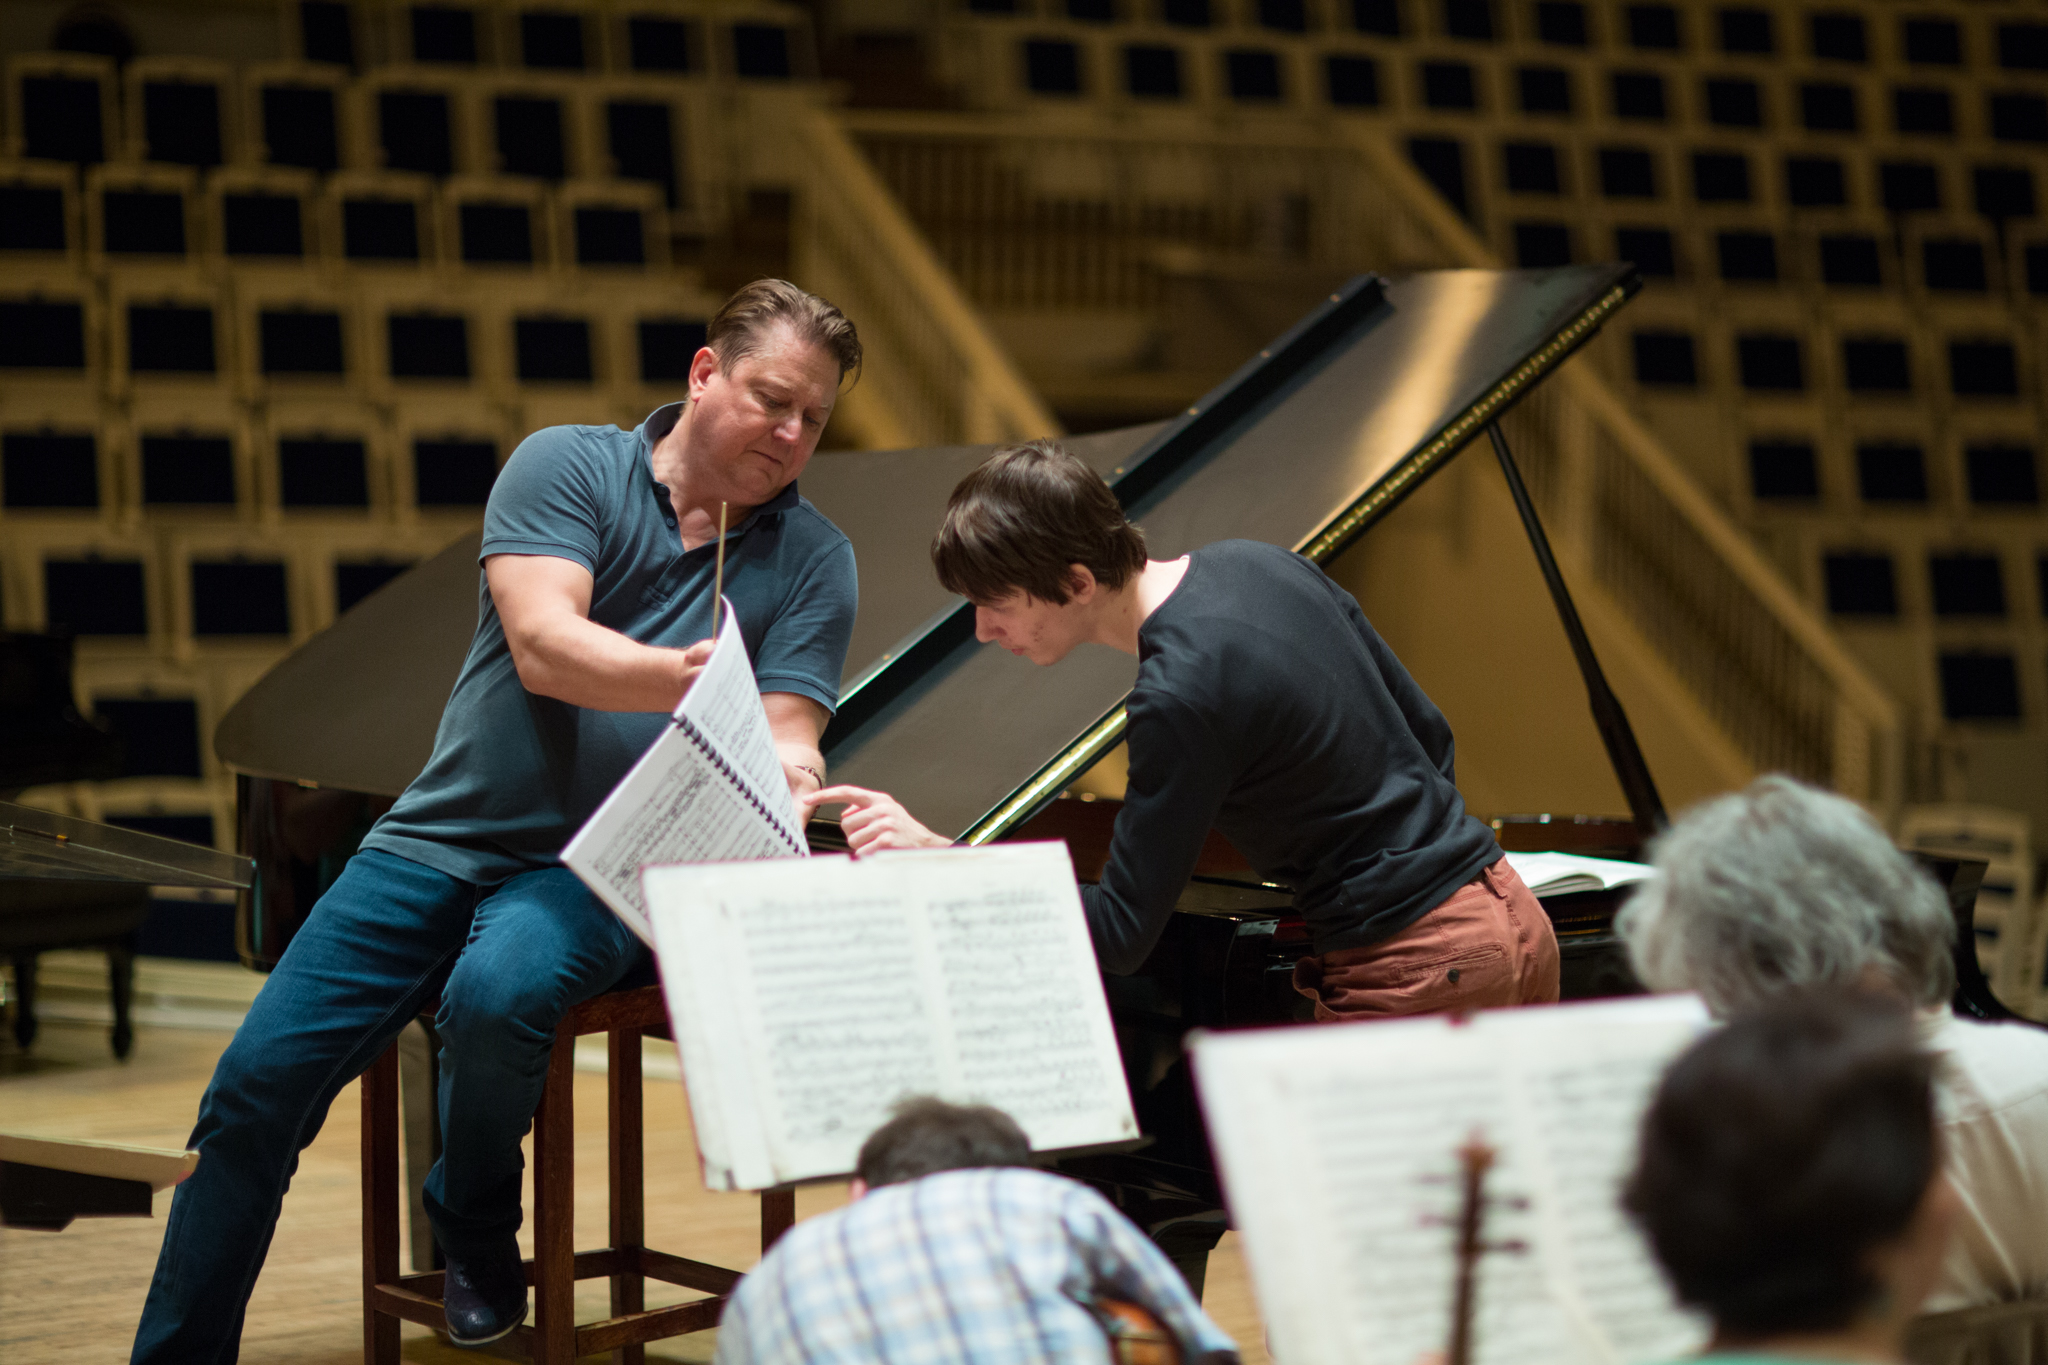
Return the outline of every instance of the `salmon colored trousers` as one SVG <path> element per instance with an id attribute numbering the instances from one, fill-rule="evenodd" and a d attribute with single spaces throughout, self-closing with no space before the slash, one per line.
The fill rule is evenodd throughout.
<path id="1" fill-rule="evenodd" d="M 1407 928 L 1378 943 L 1300 959 L 1293 973 L 1294 988 L 1313 1001 L 1318 1021 L 1352 1020 L 1556 1002 L 1559 997 L 1559 948 L 1547 913 L 1503 857 Z"/>

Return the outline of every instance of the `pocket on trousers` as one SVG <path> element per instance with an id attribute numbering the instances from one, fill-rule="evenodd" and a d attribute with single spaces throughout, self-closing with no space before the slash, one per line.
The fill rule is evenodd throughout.
<path id="1" fill-rule="evenodd" d="M 1509 952 L 1497 942 L 1472 946 L 1420 961 L 1403 962 L 1392 968 L 1381 981 L 1357 983 L 1375 994 L 1400 999 L 1404 1012 L 1429 1012 L 1515 1003 L 1520 991 Z"/>

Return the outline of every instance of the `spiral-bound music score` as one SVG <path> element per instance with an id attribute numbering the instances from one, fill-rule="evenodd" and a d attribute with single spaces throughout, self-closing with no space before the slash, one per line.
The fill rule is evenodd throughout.
<path id="1" fill-rule="evenodd" d="M 792 853 L 801 856 L 807 852 L 807 842 L 785 819 L 781 811 L 762 794 L 728 759 L 690 717 L 678 715 L 675 720 L 676 726 L 714 768 L 748 804 L 757 813 L 773 827 Z"/>
<path id="2" fill-rule="evenodd" d="M 562 860 L 644 940 L 653 943 L 640 882 L 641 868 L 656 864 L 754 860 L 809 855 L 740 631 L 728 605 L 712 657 L 695 678 L 669 726 L 561 852 Z"/>

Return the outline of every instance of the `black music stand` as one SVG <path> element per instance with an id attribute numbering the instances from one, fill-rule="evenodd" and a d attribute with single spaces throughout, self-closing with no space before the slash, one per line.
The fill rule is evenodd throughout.
<path id="1" fill-rule="evenodd" d="M 0 801 L 0 950 L 15 953 L 19 1008 L 33 1032 L 33 953 L 81 943 L 108 943 L 110 931 L 138 906 L 146 914 L 150 886 L 171 886 L 239 890 L 253 884 L 253 865 L 248 859 L 195 845 Z M 164 1152 L 0 1133 L 0 1226 L 56 1230 L 80 1216 L 150 1216 L 152 1194 L 190 1174 L 197 1152 Z M 115 1051 L 125 1057 L 132 1034 L 128 1016 L 132 982 L 132 934 L 137 920 L 114 932 L 126 937 L 126 952 L 109 947 L 115 1010 Z"/>
<path id="2" fill-rule="evenodd" d="M 0 1227 L 58 1231 L 78 1217 L 151 1216 L 153 1194 L 185 1179 L 196 1167 L 200 1155 L 196 1150 L 174 1151 L 0 1133 Z"/>
<path id="3" fill-rule="evenodd" d="M 161 886 L 240 890 L 253 884 L 253 865 L 249 859 L 184 842 L 0 801 L 0 952 L 12 956 L 16 970 L 16 1039 L 25 1048 L 35 1036 L 35 963 L 39 952 L 67 947 L 98 946 L 106 948 L 115 1019 L 112 1040 L 115 1055 L 125 1058 L 132 1045 L 131 1006 L 135 934 L 148 912 L 150 887 Z"/>

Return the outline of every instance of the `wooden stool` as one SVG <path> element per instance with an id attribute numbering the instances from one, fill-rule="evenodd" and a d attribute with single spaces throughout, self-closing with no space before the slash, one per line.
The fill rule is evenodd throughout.
<path id="1" fill-rule="evenodd" d="M 581 1356 L 610 1350 L 622 1365 L 641 1365 L 644 1342 L 714 1327 L 742 1273 L 647 1248 L 644 1243 L 641 1037 L 667 1024 L 659 985 L 602 994 L 570 1011 L 557 1030 L 542 1098 L 534 1116 L 534 1257 L 526 1262 L 528 1282 L 535 1287 L 533 1319 L 493 1346 L 547 1365 L 568 1365 Z M 398 1068 L 395 1043 L 362 1077 L 362 1162 L 365 1361 L 373 1365 L 398 1365 L 400 1319 L 446 1331 L 442 1302 L 444 1271 L 400 1275 Z M 573 1055 L 577 1035 L 608 1033 L 610 1247 L 580 1254 L 573 1249 L 574 1175 Z M 574 1320 L 574 1281 L 602 1276 L 611 1279 L 611 1317 L 579 1327 Z M 768 1191 L 761 1198 L 761 1245 L 764 1253 L 794 1222 L 794 1192 Z M 652 1310 L 644 1309 L 645 1278 L 708 1292 L 711 1298 Z"/>

